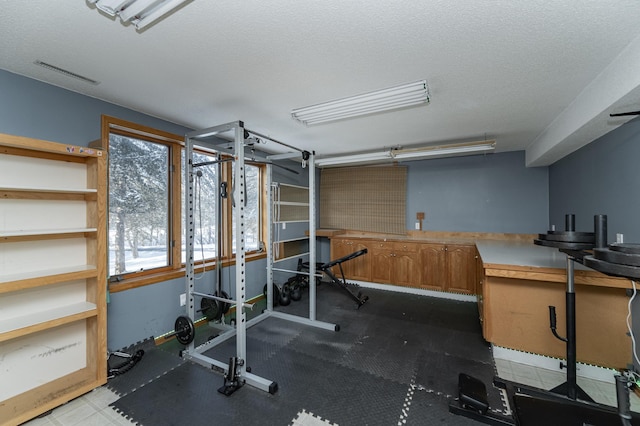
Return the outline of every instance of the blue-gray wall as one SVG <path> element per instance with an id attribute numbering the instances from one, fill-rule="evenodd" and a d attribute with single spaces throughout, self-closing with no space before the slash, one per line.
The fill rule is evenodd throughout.
<path id="1" fill-rule="evenodd" d="M 564 230 L 564 218 L 566 214 L 576 214 L 576 231 L 592 231 L 594 214 L 607 214 L 609 242 L 613 242 L 617 233 L 622 233 L 626 242 L 640 242 L 640 159 L 640 119 L 635 119 L 621 126 L 572 154 L 550 166 L 550 224 L 556 224 L 556 229 Z"/>
<path id="2" fill-rule="evenodd" d="M 557 224 L 555 228 L 563 231 L 565 214 L 576 214 L 575 226 L 577 231 L 590 231 L 594 230 L 593 217 L 597 214 L 607 214 L 608 242 L 616 242 L 616 233 L 623 233 L 625 242 L 640 243 L 640 168 L 640 119 L 635 119 L 621 126 L 550 166 L 550 223 Z M 635 298 L 632 307 L 632 328 L 636 337 L 640 332 L 640 299 Z M 634 360 L 635 370 L 640 372 L 640 364 Z"/>
<path id="3" fill-rule="evenodd" d="M 547 167 L 537 168 L 525 168 L 524 151 L 419 161 L 406 163 L 408 167 L 407 198 L 407 229 L 415 229 L 416 212 L 424 212 L 423 230 L 434 231 L 486 232 L 495 233 L 538 233 L 547 229 L 548 213 L 548 171 Z"/>

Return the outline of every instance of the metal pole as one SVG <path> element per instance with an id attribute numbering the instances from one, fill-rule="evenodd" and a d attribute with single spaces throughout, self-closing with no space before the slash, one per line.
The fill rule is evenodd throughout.
<path id="1" fill-rule="evenodd" d="M 577 399 L 576 353 L 576 345 L 575 296 L 574 273 L 574 260 L 572 256 L 567 256 L 567 282 L 566 305 L 566 322 L 567 354 L 567 397 L 573 400 Z"/>
<path id="2" fill-rule="evenodd" d="M 236 288 L 236 298 L 238 305 L 236 312 L 236 325 L 237 329 L 236 348 L 236 356 L 241 360 L 246 361 L 246 315 L 245 311 L 243 307 L 246 299 L 245 289 L 246 287 L 245 278 L 245 250 L 244 211 L 246 195 L 245 180 L 244 139 L 244 129 L 241 124 L 235 127 L 234 149 L 235 163 L 233 192 L 235 205 L 234 217 L 236 226 L 235 244 Z M 245 361 L 240 367 L 241 376 L 246 374 L 246 362 Z"/>
<path id="3" fill-rule="evenodd" d="M 309 284 L 309 320 L 316 321 L 316 283 L 315 274 L 317 257 L 316 254 L 316 235 L 315 182 L 315 164 L 314 153 L 311 153 L 308 161 L 307 161 L 309 177 L 309 186 L 308 190 L 309 200 L 309 272 L 308 280 Z"/>
<path id="4" fill-rule="evenodd" d="M 267 180 L 266 181 L 268 197 L 267 202 L 268 203 L 267 210 L 267 228 L 266 245 L 265 249 L 267 253 L 267 311 L 273 311 L 273 294 L 274 296 L 273 287 L 273 266 L 274 254 L 272 249 L 273 229 L 273 202 L 274 192 L 272 186 L 272 166 L 269 164 L 266 165 Z"/>
<path id="5" fill-rule="evenodd" d="M 189 296 L 187 302 L 187 313 L 190 319 L 195 320 L 195 308 L 194 299 L 192 293 L 194 289 L 194 260 L 193 255 L 194 233 L 194 193 L 194 180 L 192 162 L 193 142 L 188 136 L 185 140 L 184 188 L 186 192 L 185 197 L 185 224 L 186 248 L 185 246 L 186 257 L 185 270 L 186 268 L 185 281 L 185 293 Z M 191 342 L 186 350 L 190 351 L 194 350 L 194 342 Z"/>

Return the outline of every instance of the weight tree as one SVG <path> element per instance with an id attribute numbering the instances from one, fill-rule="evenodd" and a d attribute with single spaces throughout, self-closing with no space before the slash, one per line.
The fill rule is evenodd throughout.
<path id="1" fill-rule="evenodd" d="M 186 221 L 185 225 L 186 243 L 186 268 L 187 318 L 192 322 L 195 318 L 195 297 L 205 297 L 217 302 L 236 304 L 236 327 L 228 330 L 216 337 L 196 347 L 191 338 L 181 356 L 209 368 L 215 368 L 225 371 L 225 385 L 218 390 L 228 396 L 245 383 L 272 394 L 277 391 L 277 383 L 250 373 L 247 368 L 246 329 L 272 316 L 330 330 L 338 330 L 340 326 L 315 320 L 315 263 L 315 176 L 314 155 L 261 134 L 246 129 L 242 120 L 188 133 L 185 138 L 185 153 L 184 176 Z M 250 135 L 282 146 L 295 152 L 270 155 L 263 161 L 258 161 L 266 164 L 269 190 L 271 190 L 272 165 L 275 160 L 300 158 L 303 165 L 307 167 L 309 175 L 309 247 L 310 267 L 308 272 L 310 285 L 309 289 L 310 314 L 308 319 L 273 311 L 272 267 L 271 256 L 272 239 L 271 230 L 272 225 L 269 220 L 268 244 L 267 287 L 267 308 L 263 313 L 248 321 L 245 308 L 253 308 L 253 304 L 246 302 L 245 215 L 244 208 L 246 196 L 245 183 L 245 142 Z M 214 295 L 203 294 L 195 290 L 194 241 L 194 171 L 193 153 L 194 147 L 218 154 L 218 160 L 211 163 L 230 161 L 221 159 L 221 154 L 232 156 L 232 160 L 235 165 L 232 196 L 236 207 L 233 218 L 236 225 L 235 246 L 235 300 Z M 203 354 L 206 351 L 236 336 L 236 356 L 231 358 L 228 363 L 217 360 Z M 232 142 L 227 142 L 219 137 L 232 134 Z M 271 218 L 271 203 L 269 203 L 269 218 Z M 221 142 L 225 145 L 222 152 L 220 146 Z"/>

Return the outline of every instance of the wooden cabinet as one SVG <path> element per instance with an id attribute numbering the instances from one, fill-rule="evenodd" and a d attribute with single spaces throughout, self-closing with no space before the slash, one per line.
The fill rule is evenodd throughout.
<path id="1" fill-rule="evenodd" d="M 420 262 L 418 256 L 418 244 L 412 243 L 375 241 L 370 241 L 371 269 L 371 282 L 390 284 L 405 286 L 417 286 L 420 281 Z"/>
<path id="2" fill-rule="evenodd" d="M 0 384 L 0 424 L 20 424 L 106 383 L 106 159 L 99 150 L 0 134 L 0 269 Z"/>
<path id="3" fill-rule="evenodd" d="M 470 294 L 476 294 L 477 266 L 477 251 L 474 244 L 447 244 L 416 241 L 392 241 L 349 238 L 331 238 L 331 258 L 336 259 L 364 248 L 368 248 L 368 254 L 344 263 L 343 269 L 348 279 L 442 291 Z"/>
<path id="4" fill-rule="evenodd" d="M 422 243 L 419 254 L 422 271 L 422 280 L 418 287 L 433 290 L 470 294 L 476 294 L 477 251 L 474 245 Z"/>
<path id="5" fill-rule="evenodd" d="M 446 246 L 443 244 L 429 244 L 425 243 L 420 245 L 419 253 L 422 272 L 422 278 L 419 286 L 423 289 L 445 291 L 445 283 L 447 280 L 447 269 Z"/>
<path id="6" fill-rule="evenodd" d="M 476 269 L 477 251 L 475 245 L 446 245 L 447 259 L 447 278 L 445 291 L 455 292 L 469 294 L 476 294 Z"/>
<path id="7" fill-rule="evenodd" d="M 348 279 L 363 281 L 371 281 L 371 249 L 369 240 L 345 239 L 338 238 L 332 240 L 331 247 L 331 259 L 334 260 L 363 249 L 367 249 L 369 253 L 343 263 L 342 266 L 343 271 Z M 339 266 L 334 267 L 335 276 L 340 276 Z"/>
<path id="8" fill-rule="evenodd" d="M 476 292 L 478 304 L 479 318 L 482 326 L 483 332 L 483 336 L 485 335 L 484 330 L 485 330 L 484 311 L 484 297 L 483 293 L 484 287 L 485 275 L 484 268 L 482 260 L 479 255 L 477 255 L 476 262 Z"/>

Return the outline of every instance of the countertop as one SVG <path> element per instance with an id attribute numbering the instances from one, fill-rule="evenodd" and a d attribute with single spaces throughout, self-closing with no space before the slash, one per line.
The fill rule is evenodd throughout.
<path id="1" fill-rule="evenodd" d="M 476 240 L 475 243 L 481 258 L 484 264 L 539 268 L 549 268 L 566 270 L 567 262 L 567 255 L 561 252 L 556 248 L 535 245 L 532 241 L 507 241 L 485 240 Z M 574 269 L 587 270 L 591 270 L 580 263 L 574 262 Z"/>

